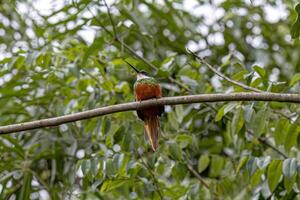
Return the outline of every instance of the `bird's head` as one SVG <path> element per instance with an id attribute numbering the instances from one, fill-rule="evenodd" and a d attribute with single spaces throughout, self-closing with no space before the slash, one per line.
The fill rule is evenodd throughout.
<path id="1" fill-rule="evenodd" d="M 137 80 L 146 78 L 150 78 L 149 74 L 147 72 L 142 70 L 143 71 L 140 71 L 128 62 L 125 60 L 124 60 L 137 74 Z"/>
<path id="2" fill-rule="evenodd" d="M 137 73 L 137 80 L 146 78 L 150 78 L 149 74 L 145 71 L 139 71 L 141 72 Z"/>

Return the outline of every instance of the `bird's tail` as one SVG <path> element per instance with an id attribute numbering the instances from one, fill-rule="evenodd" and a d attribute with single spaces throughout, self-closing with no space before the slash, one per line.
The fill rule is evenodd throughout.
<path id="1" fill-rule="evenodd" d="M 160 132 L 160 126 L 159 119 L 157 115 L 153 115 L 155 116 L 150 116 L 144 119 L 144 123 L 145 135 L 147 135 L 147 139 L 148 138 L 153 150 L 154 150 L 155 152 L 158 147 L 158 140 Z"/>

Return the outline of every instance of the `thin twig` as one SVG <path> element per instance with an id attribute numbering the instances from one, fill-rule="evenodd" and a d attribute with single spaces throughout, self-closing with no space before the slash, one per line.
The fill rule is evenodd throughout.
<path id="1" fill-rule="evenodd" d="M 201 182 L 203 186 L 209 190 L 210 190 L 209 186 L 201 176 L 193 167 L 191 164 L 187 163 L 186 164 L 186 165 L 191 173 L 193 173 L 196 178 Z M 214 191 L 213 192 L 213 196 L 214 194 L 217 198 L 218 196 L 218 194 Z"/>
<path id="2" fill-rule="evenodd" d="M 82 70 L 91 78 L 96 81 L 96 84 L 99 89 L 101 87 L 101 83 L 100 82 L 98 78 L 97 80 L 97 77 L 92 74 L 87 70 L 84 68 L 80 69 Z"/>
<path id="3" fill-rule="evenodd" d="M 259 142 L 260 142 L 264 144 L 272 149 L 279 154 L 285 158 L 288 158 L 288 156 L 283 152 L 278 149 L 273 145 L 269 142 L 268 142 L 267 138 L 264 138 L 260 137 L 258 138 Z M 247 129 L 247 131 L 251 136 L 255 136 L 255 135 L 252 131 Z"/>
<path id="4" fill-rule="evenodd" d="M 160 189 L 159 184 L 152 169 L 151 168 L 144 160 L 141 154 L 138 154 L 140 153 L 136 151 L 137 155 L 138 155 L 142 162 L 142 166 L 143 164 L 144 166 L 149 172 L 154 182 L 156 189 L 156 190 L 159 195 L 161 200 L 163 200 L 164 199 Z"/>
<path id="5" fill-rule="evenodd" d="M 209 190 L 209 186 L 198 173 L 190 164 L 186 164 L 187 168 L 188 166 L 189 171 L 193 173 L 196 177 L 203 185 L 203 186 Z"/>
<path id="6" fill-rule="evenodd" d="M 111 15 L 110 9 L 107 4 L 106 1 L 107 0 L 103 0 L 104 3 L 106 8 L 107 8 L 108 15 L 113 28 L 114 37 L 117 38 L 117 33 L 116 28 Z"/>
<path id="7" fill-rule="evenodd" d="M 284 153 L 278 149 L 270 143 L 269 144 L 268 140 L 260 137 L 257 139 L 262 143 L 269 147 L 282 156 L 286 159 L 287 158 L 289 157 Z"/>
<path id="8" fill-rule="evenodd" d="M 190 93 L 193 93 L 191 89 L 185 85 L 183 84 L 179 81 L 171 77 L 167 78 L 172 82 L 176 84 L 185 90 Z"/>
<path id="9" fill-rule="evenodd" d="M 280 115 L 285 118 L 289 120 L 291 122 L 292 122 L 294 117 L 297 116 L 297 113 L 294 113 L 290 115 L 284 113 L 276 110 L 273 110 L 274 113 Z"/>
<path id="10" fill-rule="evenodd" d="M 127 50 L 136 57 L 141 60 L 150 67 L 154 70 L 157 71 L 157 67 L 154 65 L 149 61 L 143 57 L 136 53 L 136 51 L 132 49 L 127 44 L 120 40 L 121 39 L 116 38 L 116 40 L 115 41 L 119 43 Z"/>
<path id="11" fill-rule="evenodd" d="M 50 188 L 49 187 L 46 183 L 47 182 L 43 182 L 45 181 L 40 177 L 39 176 L 36 172 L 31 169 L 25 169 L 30 173 L 39 181 L 42 186 L 44 186 L 47 191 L 50 192 Z"/>
<path id="12" fill-rule="evenodd" d="M 7 192 L 5 200 L 6 199 L 7 200 L 12 199 L 14 198 L 10 198 L 15 194 L 16 194 L 16 191 L 20 189 L 22 185 L 19 181 L 13 188 L 12 186 L 8 192 Z M 6 188 L 3 187 L 2 190 L 3 193 L 5 188 L 6 190 Z"/>
<path id="13" fill-rule="evenodd" d="M 217 70 L 207 62 L 206 63 L 205 59 L 204 59 L 193 52 L 191 50 L 187 49 L 188 53 L 189 53 L 194 57 L 198 59 L 201 63 L 205 65 L 212 71 L 220 77 L 224 79 L 233 84 L 243 88 L 246 90 L 247 90 L 260 93 L 265 92 L 261 90 L 253 87 L 251 87 L 240 82 L 234 80 L 221 73 L 221 72 Z"/>
<path id="14" fill-rule="evenodd" d="M 87 5 L 87 7 L 88 11 L 92 14 L 93 18 L 94 18 L 101 28 L 103 28 L 103 30 L 111 36 L 113 37 L 113 35 L 102 23 L 93 13 Z"/>

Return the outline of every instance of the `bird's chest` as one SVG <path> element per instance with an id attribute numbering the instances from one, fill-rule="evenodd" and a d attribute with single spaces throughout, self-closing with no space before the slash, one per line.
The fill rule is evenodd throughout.
<path id="1" fill-rule="evenodd" d="M 139 84 L 136 84 L 134 89 L 135 95 L 136 100 L 139 101 L 153 98 L 157 98 L 161 97 L 161 93 L 160 86 L 157 84 L 137 83 Z"/>

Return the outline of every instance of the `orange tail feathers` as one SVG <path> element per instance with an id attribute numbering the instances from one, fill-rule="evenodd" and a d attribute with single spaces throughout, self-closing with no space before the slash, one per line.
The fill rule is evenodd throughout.
<path id="1" fill-rule="evenodd" d="M 149 140 L 153 150 L 154 150 L 155 152 L 158 147 L 158 142 L 160 131 L 160 126 L 159 119 L 157 115 L 153 115 L 155 116 L 150 116 L 145 118 L 144 121 L 144 126 L 146 135 Z"/>

